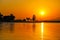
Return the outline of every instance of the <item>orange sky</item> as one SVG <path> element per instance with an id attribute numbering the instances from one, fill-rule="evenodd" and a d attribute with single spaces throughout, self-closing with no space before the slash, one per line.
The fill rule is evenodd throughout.
<path id="1" fill-rule="evenodd" d="M 31 18 L 33 14 L 35 14 L 37 19 L 41 20 L 40 19 L 46 20 L 59 19 L 60 17 L 60 0 L 0 0 L 0 12 L 1 12 L 5 15 L 10 15 L 8 14 L 13 13 L 16 17 L 16 19 L 22 19 L 20 18 L 30 17 Z M 42 16 L 41 15 L 39 12 L 40 12 L 43 11 L 46 13 Z"/>

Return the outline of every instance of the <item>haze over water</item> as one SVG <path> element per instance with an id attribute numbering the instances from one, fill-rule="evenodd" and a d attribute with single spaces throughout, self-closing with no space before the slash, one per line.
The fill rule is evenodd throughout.
<path id="1" fill-rule="evenodd" d="M 0 40 L 60 40 L 60 23 L 47 23 L 41 22 L 43 23 L 0 23 Z"/>

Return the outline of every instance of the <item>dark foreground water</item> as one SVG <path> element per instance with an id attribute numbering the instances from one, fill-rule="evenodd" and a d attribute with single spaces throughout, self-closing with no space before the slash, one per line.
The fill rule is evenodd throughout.
<path id="1" fill-rule="evenodd" d="M 47 23 L 41 22 L 43 23 L 0 23 L 0 40 L 60 40 L 60 23 Z"/>

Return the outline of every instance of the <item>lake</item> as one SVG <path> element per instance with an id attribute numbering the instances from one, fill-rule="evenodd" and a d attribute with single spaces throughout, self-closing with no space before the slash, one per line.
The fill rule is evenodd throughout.
<path id="1" fill-rule="evenodd" d="M 44 22 L 46 23 L 42 22 L 40 23 L 0 23 L 0 40 L 60 40 L 60 23 L 48 23 Z"/>

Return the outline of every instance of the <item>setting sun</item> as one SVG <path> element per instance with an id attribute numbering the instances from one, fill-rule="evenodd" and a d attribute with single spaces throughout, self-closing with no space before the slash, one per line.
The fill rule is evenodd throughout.
<path id="1" fill-rule="evenodd" d="M 42 12 L 39 13 L 42 15 L 44 15 L 45 14 L 43 10 Z"/>

